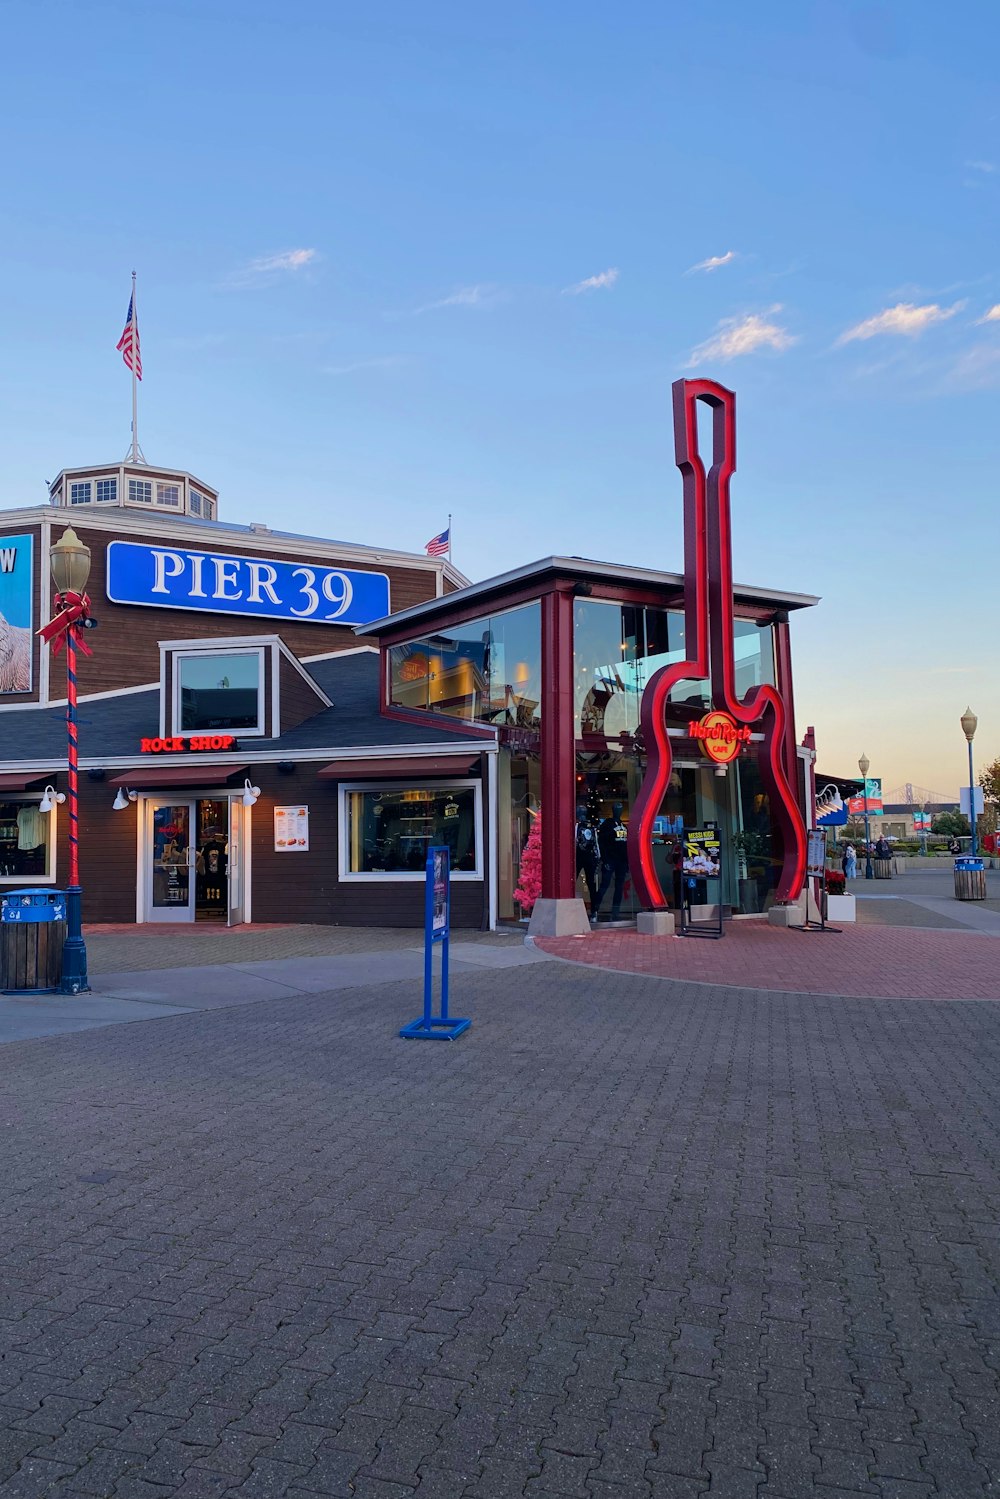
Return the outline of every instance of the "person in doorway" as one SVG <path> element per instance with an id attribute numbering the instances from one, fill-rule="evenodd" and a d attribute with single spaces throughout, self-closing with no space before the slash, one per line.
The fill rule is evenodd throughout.
<path id="1" fill-rule="evenodd" d="M 596 913 L 598 901 L 598 873 L 599 859 L 597 835 L 590 823 L 586 807 L 582 805 L 577 807 L 576 840 L 576 876 L 584 875 L 589 897 L 591 915 Z"/>
<path id="2" fill-rule="evenodd" d="M 847 843 L 844 849 L 842 860 L 842 868 L 846 880 L 850 881 L 856 878 L 857 870 L 857 856 L 856 851 L 852 843 Z"/>
<path id="3" fill-rule="evenodd" d="M 604 819 L 598 829 L 598 842 L 602 868 L 602 878 L 591 920 L 592 925 L 596 924 L 600 908 L 609 889 L 613 886 L 611 920 L 620 920 L 622 898 L 628 870 L 627 837 L 627 826 L 622 820 L 623 806 L 621 802 L 614 802 L 611 816 Z"/>

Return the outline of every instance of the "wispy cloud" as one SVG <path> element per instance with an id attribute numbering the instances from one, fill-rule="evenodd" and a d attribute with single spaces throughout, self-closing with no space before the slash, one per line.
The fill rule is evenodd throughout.
<path id="1" fill-rule="evenodd" d="M 330 376 L 343 376 L 366 370 L 385 370 L 397 368 L 406 362 L 403 355 L 389 355 L 359 360 L 342 364 L 323 367 L 321 373 Z"/>
<path id="2" fill-rule="evenodd" d="M 762 314 L 752 314 L 721 320 L 713 336 L 693 350 L 689 362 L 693 365 L 708 360 L 727 361 L 768 348 L 782 353 L 797 341 L 795 336 L 769 318 L 782 310 L 779 303 Z"/>
<path id="3" fill-rule="evenodd" d="M 951 318 L 965 306 L 965 301 L 958 301 L 950 307 L 943 307 L 935 303 L 921 305 L 901 302 L 857 324 L 840 335 L 836 344 L 841 345 L 854 341 L 863 341 L 885 334 L 914 337 L 923 333 L 928 327 Z"/>
<path id="4" fill-rule="evenodd" d="M 602 289 L 609 289 L 614 286 L 619 278 L 619 270 L 615 266 L 602 272 L 584 279 L 562 289 L 562 295 L 578 295 Z"/>
<path id="5" fill-rule="evenodd" d="M 981 323 L 1000 322 L 1000 303 L 992 306 L 979 321 Z"/>
<path id="6" fill-rule="evenodd" d="M 711 272 L 731 263 L 738 258 L 736 251 L 729 250 L 722 255 L 709 257 L 691 266 L 685 274 L 689 275 L 699 272 Z"/>
<path id="7" fill-rule="evenodd" d="M 227 284 L 232 287 L 242 287 L 267 284 L 274 279 L 287 273 L 294 274 L 315 263 L 318 258 L 318 251 L 314 248 L 297 248 L 254 259 L 233 273 L 229 278 Z"/>
<path id="8" fill-rule="evenodd" d="M 978 172 L 989 175 L 997 172 L 997 165 L 993 162 L 982 160 L 973 160 L 965 163 L 966 169 L 972 171 Z"/>
<path id="9" fill-rule="evenodd" d="M 502 297 L 499 287 L 487 284 L 476 284 L 457 289 L 448 295 L 412 309 L 413 316 L 436 310 L 455 307 L 483 308 L 494 304 Z"/>

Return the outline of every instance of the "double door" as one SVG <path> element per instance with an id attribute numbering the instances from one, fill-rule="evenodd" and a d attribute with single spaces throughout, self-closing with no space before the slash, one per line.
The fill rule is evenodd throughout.
<path id="1" fill-rule="evenodd" d="M 200 797 L 185 800 L 150 797 L 145 799 L 142 858 L 144 911 L 139 919 L 151 922 L 179 922 L 212 921 L 229 926 L 244 921 L 245 885 L 242 854 L 245 811 L 240 798 Z"/>

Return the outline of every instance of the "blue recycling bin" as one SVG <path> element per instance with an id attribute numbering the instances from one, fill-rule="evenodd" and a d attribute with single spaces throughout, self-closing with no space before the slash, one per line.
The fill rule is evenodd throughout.
<path id="1" fill-rule="evenodd" d="M 954 863 L 955 898 L 961 900 L 986 900 L 985 864 L 981 857 L 967 855 L 956 857 Z"/>
<path id="2" fill-rule="evenodd" d="M 0 991 L 7 994 L 30 994 L 52 992 L 58 989 L 62 975 L 62 956 L 66 933 L 66 893 L 48 888 L 30 888 L 5 893 L 0 902 Z"/>

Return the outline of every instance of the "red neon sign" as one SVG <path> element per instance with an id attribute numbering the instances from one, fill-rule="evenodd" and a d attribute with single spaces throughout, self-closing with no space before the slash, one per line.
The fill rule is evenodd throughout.
<path id="1" fill-rule="evenodd" d="M 793 768 L 785 761 L 789 714 L 781 694 L 768 683 L 750 690 L 742 699 L 737 696 L 735 658 L 729 486 L 735 467 L 735 394 L 712 380 L 680 380 L 673 384 L 675 460 L 683 476 L 685 577 L 685 636 L 689 659 L 659 669 L 648 681 L 641 703 L 641 731 L 648 750 L 647 769 L 628 827 L 628 860 L 640 902 L 648 909 L 663 909 L 669 904 L 653 861 L 653 827 L 668 785 L 673 761 L 665 718 L 671 690 L 683 680 L 711 678 L 713 703 L 741 729 L 759 723 L 763 735 L 760 769 L 781 849 L 782 865 L 776 893 L 779 902 L 796 899 L 805 881 L 806 835 L 802 814 L 788 778 Z M 711 467 L 707 466 L 699 450 L 697 405 L 700 400 L 713 411 Z"/>
<path id="2" fill-rule="evenodd" d="M 236 747 L 236 737 L 231 735 L 216 734 L 214 735 L 182 736 L 147 738 L 140 739 L 140 752 L 144 754 L 188 753 L 228 751 Z"/>
<path id="3" fill-rule="evenodd" d="M 716 763 L 728 763 L 735 759 L 741 746 L 751 740 L 751 729 L 745 725 L 738 725 L 729 713 L 721 711 L 713 711 L 703 716 L 701 720 L 689 722 L 689 732 L 691 738 L 700 741 L 705 754 Z"/>

